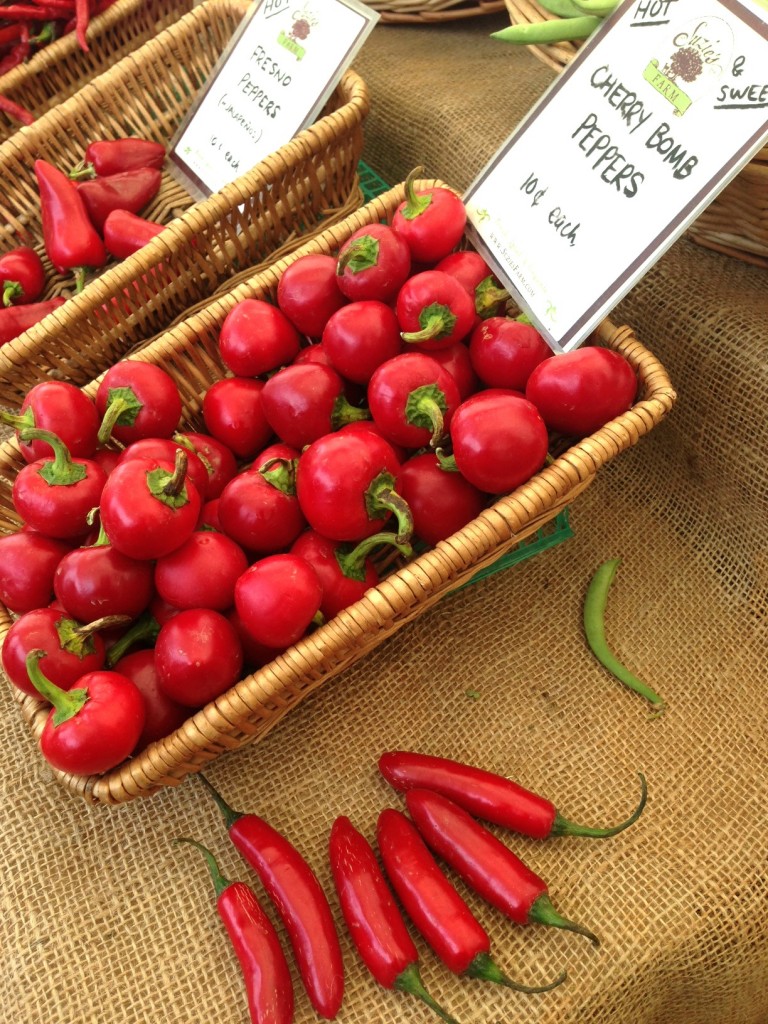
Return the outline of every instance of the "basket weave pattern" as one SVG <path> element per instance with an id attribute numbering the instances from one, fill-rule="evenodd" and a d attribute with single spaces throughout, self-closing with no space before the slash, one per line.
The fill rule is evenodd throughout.
<path id="1" fill-rule="evenodd" d="M 26 63 L 0 77 L 0 93 L 24 107 L 38 117 L 70 96 L 96 76 L 109 69 L 114 63 L 152 38 L 192 8 L 194 0 L 117 0 L 107 10 L 92 19 L 87 34 L 89 51 L 85 52 L 80 47 L 73 32 L 41 49 Z M 0 143 L 20 129 L 20 124 L 0 111 Z"/>
<path id="2" fill-rule="evenodd" d="M 504 10 L 504 0 L 425 0 L 366 0 L 367 5 L 379 12 L 381 22 L 399 24 L 433 24 L 497 13 Z"/>
<path id="3" fill-rule="evenodd" d="M 361 78 L 349 69 L 317 122 L 211 197 L 198 203 L 166 172 L 159 193 L 143 215 L 169 226 L 135 255 L 110 266 L 88 282 L 84 290 L 0 351 L 0 404 L 17 406 L 32 385 L 53 375 L 84 385 L 137 343 L 163 330 L 190 306 L 210 295 L 233 274 L 261 265 L 280 247 L 299 244 L 360 205 L 357 169 L 363 146 L 362 126 L 369 109 L 368 92 Z M 49 283 L 44 297 L 71 296 L 72 278 L 55 274 L 44 252 L 34 161 L 39 156 L 65 170 L 78 164 L 90 140 L 135 134 L 167 145 L 249 6 L 245 0 L 207 0 L 41 119 L 0 146 L 0 247 L 31 243 L 43 257 Z"/>
<path id="4" fill-rule="evenodd" d="M 595 333 L 597 341 L 623 354 L 636 370 L 640 383 L 640 396 L 634 407 L 591 436 L 575 444 L 515 492 L 494 502 L 462 530 L 402 567 L 396 568 L 363 598 L 188 719 L 180 729 L 102 777 L 58 776 L 69 790 L 95 802 L 113 805 L 151 794 L 164 786 L 178 784 L 185 775 L 197 771 L 224 751 L 264 737 L 303 698 L 356 661 L 552 519 L 593 481 L 599 469 L 649 432 L 670 410 L 676 397 L 664 368 L 627 327 L 616 327 L 606 320 Z M 133 357 L 161 365 L 176 381 L 182 393 L 185 425 L 199 428 L 201 401 L 209 385 L 226 373 L 218 354 L 218 330 L 233 305 L 250 296 L 274 301 L 280 276 L 286 267 L 306 252 L 333 254 L 355 229 L 389 218 L 406 194 L 402 184 L 381 196 L 171 330 Z M 15 439 L 0 446 L 0 530 L 13 531 L 20 527 L 11 499 L 12 480 L 23 464 Z M 45 704 L 16 692 L 17 700 L 34 736 L 39 737 L 47 712 Z M 0 643 L 10 626 L 12 617 L 0 605 Z M 99 383 L 95 380 L 85 390 L 93 396 Z"/>

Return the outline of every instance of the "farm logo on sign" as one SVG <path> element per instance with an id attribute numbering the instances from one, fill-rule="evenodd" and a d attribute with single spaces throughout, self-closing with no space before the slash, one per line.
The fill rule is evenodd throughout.
<path id="1" fill-rule="evenodd" d="M 301 11 L 294 11 L 292 15 L 293 23 L 289 33 L 282 29 L 278 36 L 278 43 L 294 55 L 300 61 L 305 55 L 306 51 L 303 44 L 309 36 L 312 27 L 317 24 L 317 19 L 311 12 L 309 5 L 305 5 Z"/>
<path id="2" fill-rule="evenodd" d="M 658 59 L 651 59 L 643 73 L 643 78 L 673 106 L 675 116 L 682 116 L 700 94 L 711 90 L 722 75 L 733 47 L 733 39 L 730 27 L 719 18 L 701 18 L 672 35 L 669 55 L 663 65 Z"/>

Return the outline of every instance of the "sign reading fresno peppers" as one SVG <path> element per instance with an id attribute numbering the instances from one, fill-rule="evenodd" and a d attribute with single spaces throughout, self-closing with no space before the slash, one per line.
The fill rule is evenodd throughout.
<path id="1" fill-rule="evenodd" d="M 625 0 L 595 33 L 467 190 L 470 237 L 556 352 L 580 345 L 609 311 L 768 140 L 768 14 L 750 0 Z"/>

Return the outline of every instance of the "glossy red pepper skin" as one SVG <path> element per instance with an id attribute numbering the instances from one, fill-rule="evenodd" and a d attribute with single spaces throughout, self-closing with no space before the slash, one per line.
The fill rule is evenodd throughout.
<path id="1" fill-rule="evenodd" d="M 416 788 L 433 790 L 454 801 L 475 816 L 533 838 L 542 839 L 550 836 L 557 812 L 554 804 L 504 777 L 485 770 L 445 758 L 402 751 L 393 751 L 382 754 L 378 763 L 381 774 L 392 787 L 401 792 Z"/>
<path id="2" fill-rule="evenodd" d="M 141 217 L 130 211 L 122 209 L 114 209 L 106 218 L 103 228 L 105 245 L 110 254 L 118 259 L 124 259 L 138 251 L 164 230 L 164 225 Z"/>
<path id="3" fill-rule="evenodd" d="M 49 300 L 18 306 L 0 308 L 0 347 L 16 338 L 64 304 L 66 300 L 62 298 L 57 298 Z"/>
<path id="4" fill-rule="evenodd" d="M 344 989 L 344 974 L 342 954 L 334 920 L 325 892 L 311 867 L 289 840 L 258 815 L 240 813 L 229 808 L 207 780 L 201 777 L 223 814 L 231 841 L 257 874 L 280 916 L 289 936 L 303 983 L 313 1007 L 325 1019 L 333 1019 L 341 1007 Z"/>
<path id="5" fill-rule="evenodd" d="M 413 186 L 414 173 L 406 181 L 407 198 L 396 210 L 392 220 L 392 229 L 406 241 L 415 263 L 434 264 L 449 254 L 462 238 L 467 217 L 466 209 L 460 197 L 449 189 L 440 186 L 416 192 Z"/>
<path id="6" fill-rule="evenodd" d="M 26 245 L 12 250 L 0 256 L 0 289 L 2 289 L 2 305 L 6 306 L 27 304 L 37 302 L 45 289 L 45 271 L 41 258 L 35 250 Z"/>
<path id="7" fill-rule="evenodd" d="M 55 269 L 59 273 L 87 268 L 97 268 L 105 265 L 107 254 L 103 242 L 90 220 L 84 203 L 74 183 L 60 170 L 42 159 L 37 159 L 34 165 L 40 196 L 43 237 L 46 251 Z"/>
<path id="8" fill-rule="evenodd" d="M 85 152 L 85 166 L 91 165 L 96 174 L 102 176 L 110 175 L 145 167 L 161 168 L 165 159 L 166 152 L 163 144 L 150 140 L 131 137 L 111 140 L 97 140 L 88 145 Z"/>
<path id="9" fill-rule="evenodd" d="M 405 794 L 409 814 L 428 846 L 460 875 L 464 881 L 485 900 L 518 924 L 525 925 L 535 921 L 580 932 L 599 944 L 597 937 L 583 927 L 560 916 L 549 901 L 547 883 L 530 869 L 493 834 L 456 803 L 438 793 L 423 789 L 412 789 Z"/>
<path id="10" fill-rule="evenodd" d="M 252 889 L 243 882 L 233 882 L 223 876 L 212 853 L 194 840 L 180 837 L 175 843 L 188 843 L 204 853 L 215 889 L 217 909 L 240 965 L 246 989 L 251 1024 L 292 1024 L 294 1017 L 294 995 L 289 968 L 276 931 Z"/>
<path id="11" fill-rule="evenodd" d="M 137 215 L 158 193 L 162 179 L 161 172 L 157 168 L 143 167 L 134 170 L 106 176 L 100 176 L 76 182 L 76 188 L 84 202 L 90 218 L 97 230 L 103 233 L 105 222 L 110 213 L 117 210 L 128 211 Z"/>

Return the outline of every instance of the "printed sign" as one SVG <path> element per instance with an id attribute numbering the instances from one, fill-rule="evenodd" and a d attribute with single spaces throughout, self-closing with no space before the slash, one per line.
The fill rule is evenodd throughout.
<path id="1" fill-rule="evenodd" d="M 177 174 L 192 193 L 203 199 L 241 175 L 315 121 L 345 71 L 379 18 L 378 13 L 356 0 L 263 0 L 251 8 L 172 143 L 170 158 Z"/>
<path id="2" fill-rule="evenodd" d="M 620 5 L 586 44 L 466 192 L 470 237 L 556 352 L 577 347 L 610 310 L 768 139 L 768 25 L 765 14 L 736 0 L 628 0 Z"/>

